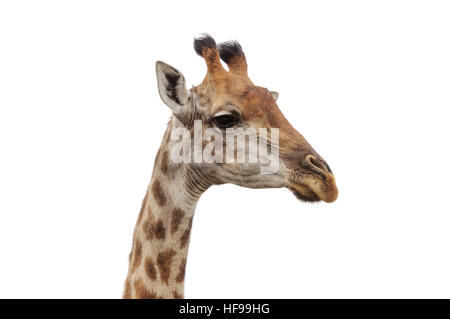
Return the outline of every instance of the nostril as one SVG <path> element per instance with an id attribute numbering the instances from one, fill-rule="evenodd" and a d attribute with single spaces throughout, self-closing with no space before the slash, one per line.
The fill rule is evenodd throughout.
<path id="1" fill-rule="evenodd" d="M 323 163 L 315 157 L 312 155 L 308 155 L 305 160 L 307 165 L 313 170 L 320 174 L 325 175 L 327 175 L 327 173 L 331 173 L 331 171 L 328 166 L 327 164 Z"/>

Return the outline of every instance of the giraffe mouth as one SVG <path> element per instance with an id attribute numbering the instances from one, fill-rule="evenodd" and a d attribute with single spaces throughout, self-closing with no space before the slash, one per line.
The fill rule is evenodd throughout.
<path id="1" fill-rule="evenodd" d="M 292 184 L 288 186 L 288 187 L 297 198 L 298 199 L 307 202 L 317 202 L 321 200 L 311 189 L 305 185 L 299 184 Z"/>
<path id="2" fill-rule="evenodd" d="M 336 200 L 338 195 L 338 191 L 336 185 L 334 177 L 330 172 L 327 176 L 319 178 L 315 176 L 311 175 L 307 175 L 299 174 L 291 175 L 288 181 L 288 187 L 298 199 L 308 202 L 315 202 L 322 201 L 330 203 Z"/>

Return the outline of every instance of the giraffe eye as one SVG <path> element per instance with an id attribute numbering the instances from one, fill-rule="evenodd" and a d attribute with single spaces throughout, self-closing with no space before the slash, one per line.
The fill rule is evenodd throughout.
<path id="1" fill-rule="evenodd" d="M 239 123 L 239 119 L 236 115 L 230 114 L 224 114 L 213 117 L 213 120 L 216 125 L 221 128 L 229 128 L 234 126 Z"/>

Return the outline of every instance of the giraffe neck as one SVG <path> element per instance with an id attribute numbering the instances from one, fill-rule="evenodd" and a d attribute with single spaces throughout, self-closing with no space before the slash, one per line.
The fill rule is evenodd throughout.
<path id="1" fill-rule="evenodd" d="M 184 284 L 185 270 L 192 223 L 196 205 L 199 197 L 208 186 L 200 181 L 197 172 L 188 166 L 176 165 L 169 161 L 171 143 L 169 138 L 173 121 L 169 125 L 157 156 L 155 162 L 152 178 L 145 197 L 142 206 L 134 231 L 133 242 L 127 279 L 125 285 L 124 298 L 184 298 Z"/>

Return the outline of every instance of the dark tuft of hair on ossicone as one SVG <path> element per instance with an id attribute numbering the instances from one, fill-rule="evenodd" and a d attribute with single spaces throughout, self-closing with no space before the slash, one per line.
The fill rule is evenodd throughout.
<path id="1" fill-rule="evenodd" d="M 199 37 L 194 39 L 194 47 L 195 51 L 199 56 L 203 56 L 203 50 L 207 48 L 216 48 L 217 46 L 215 40 L 208 34 L 204 33 Z"/>
<path id="2" fill-rule="evenodd" d="M 228 41 L 223 43 L 220 43 L 218 47 L 220 57 L 224 62 L 228 64 L 232 58 L 238 56 L 245 57 L 244 53 L 241 46 L 237 41 L 233 40 L 232 41 Z"/>

